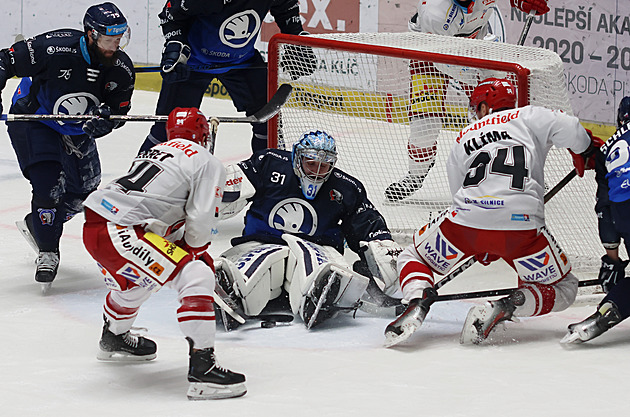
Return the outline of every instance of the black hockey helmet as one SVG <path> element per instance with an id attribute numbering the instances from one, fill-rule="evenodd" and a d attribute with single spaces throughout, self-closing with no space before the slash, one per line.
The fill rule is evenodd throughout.
<path id="1" fill-rule="evenodd" d="M 617 119 L 618 127 L 620 127 L 626 123 L 630 121 L 630 96 L 625 96 L 621 101 L 618 108 L 618 114 Z"/>
<path id="2" fill-rule="evenodd" d="M 83 21 L 84 29 L 87 34 L 90 29 L 94 31 L 92 36 L 95 41 L 101 35 L 110 36 L 123 35 L 128 34 L 129 30 L 127 19 L 116 5 L 110 2 L 100 4 L 89 7 L 85 14 Z"/>

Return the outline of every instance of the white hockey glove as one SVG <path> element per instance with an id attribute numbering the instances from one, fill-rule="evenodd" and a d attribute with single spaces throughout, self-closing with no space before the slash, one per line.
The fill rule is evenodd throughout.
<path id="1" fill-rule="evenodd" d="M 219 207 L 219 220 L 223 220 L 231 218 L 235 216 L 245 208 L 249 202 L 248 199 L 252 197 L 256 191 L 254 187 L 237 164 L 231 164 L 226 167 L 226 183 L 225 183 L 222 203 Z"/>
<path id="2" fill-rule="evenodd" d="M 375 240 L 368 242 L 364 241 L 360 242 L 361 247 L 366 247 L 365 256 L 370 271 L 376 279 L 377 284 L 384 285 L 382 289 L 386 294 L 390 295 L 396 292 L 398 280 L 397 263 L 398 255 L 405 249 L 393 240 Z"/>

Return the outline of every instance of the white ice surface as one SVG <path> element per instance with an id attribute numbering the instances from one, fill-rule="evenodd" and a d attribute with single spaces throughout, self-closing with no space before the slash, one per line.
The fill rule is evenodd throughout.
<path id="1" fill-rule="evenodd" d="M 187 346 L 174 318 L 177 304 L 173 290 L 162 290 L 145 303 L 136 322 L 158 343 L 158 360 L 138 365 L 102 363 L 95 358 L 102 325 L 101 308 L 106 291 L 96 266 L 81 244 L 82 215 L 68 223 L 61 244 L 61 267 L 49 295 L 43 296 L 34 280 L 34 255 L 13 224 L 24 216 L 29 206 L 31 188 L 19 171 L 4 125 L 0 131 L 0 384 L 0 416 L 239 416 L 540 416 L 623 415 L 628 406 L 623 396 L 628 392 L 630 325 L 624 323 L 592 342 L 568 350 L 559 344 L 568 324 L 582 319 L 593 312 L 599 297 L 581 298 L 579 305 L 560 313 L 510 324 L 489 343 L 479 346 L 459 346 L 459 331 L 469 306 L 480 300 L 437 303 L 432 308 L 425 324 L 404 346 L 389 350 L 382 347 L 384 328 L 391 319 L 358 314 L 357 318 L 343 317 L 308 333 L 300 322 L 272 329 L 250 328 L 230 333 L 218 332 L 216 347 L 222 365 L 246 374 L 249 392 L 244 398 L 211 402 L 191 402 L 186 399 Z M 150 127 L 148 123 L 130 123 L 98 142 L 102 160 L 104 183 L 125 172 Z M 443 288 L 449 292 L 509 287 L 515 284 L 514 274 L 500 265 L 486 269 L 476 267 Z M 250 126 L 225 124 L 220 127 L 216 153 L 226 164 L 249 156 Z M 215 256 L 227 248 L 229 239 L 241 230 L 240 219 L 233 219 L 223 224 L 210 252 Z M 157 94 L 137 90 L 133 99 L 133 114 L 153 114 Z M 229 101 L 206 100 L 202 107 L 206 115 L 230 115 L 237 114 Z M 2 94 L 6 112 L 16 82 L 11 81 Z"/>

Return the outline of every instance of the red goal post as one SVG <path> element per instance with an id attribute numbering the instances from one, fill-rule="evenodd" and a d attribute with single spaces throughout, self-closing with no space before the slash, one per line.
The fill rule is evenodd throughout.
<path id="1" fill-rule="evenodd" d="M 302 36 L 279 34 L 271 38 L 268 48 L 269 83 L 268 90 L 270 98 L 281 83 L 293 84 L 293 94 L 278 116 L 269 122 L 269 146 L 290 150 L 293 143 L 305 131 L 316 129 L 325 130 L 336 139 L 339 152 L 339 167 L 362 181 L 370 199 L 383 215 L 400 241 L 451 204 L 444 164 L 455 136 L 467 123 L 467 95 L 481 79 L 492 76 L 509 78 L 516 87 L 519 107 L 535 104 L 572 113 L 566 89 L 562 62 L 557 54 L 548 50 L 502 43 L 417 33 L 341 33 L 337 34 Z M 571 258 L 576 271 L 584 271 L 590 277 L 599 266 L 599 258 L 603 252 L 597 233 L 597 220 L 594 213 L 595 182 L 590 171 L 586 177 L 572 181 L 545 207 L 548 226 Z M 426 131 L 435 132 L 437 157 L 421 188 L 408 197 L 394 202 L 385 198 L 384 191 L 390 183 L 398 180 L 410 171 L 408 145 L 411 130 L 418 117 L 423 118 Z M 572 169 L 571 159 L 566 150 L 551 148 L 545 168 L 546 187 L 550 189 Z M 295 69 L 282 66 L 287 46 L 295 54 L 303 51 L 303 47 L 311 47 L 316 57 L 316 68 L 313 74 L 292 80 L 291 70 L 304 71 L 307 54 L 294 60 Z"/>

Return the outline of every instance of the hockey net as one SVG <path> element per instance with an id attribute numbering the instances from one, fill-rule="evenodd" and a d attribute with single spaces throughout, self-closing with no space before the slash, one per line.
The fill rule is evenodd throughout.
<path id="1" fill-rule="evenodd" d="M 398 240 L 404 243 L 413 232 L 450 205 L 451 201 L 445 165 L 451 146 L 459 130 L 468 124 L 468 94 L 480 80 L 492 76 L 509 78 L 517 87 L 518 106 L 533 104 L 572 113 L 565 85 L 562 62 L 557 54 L 548 50 L 502 43 L 417 33 L 342 33 L 301 37 L 281 34 L 273 37 L 269 44 L 269 95 L 273 94 L 281 83 L 290 83 L 294 88 L 292 96 L 277 118 L 270 121 L 270 146 L 290 150 L 294 141 L 308 130 L 325 130 L 336 138 L 339 155 L 338 166 L 364 183 L 369 198 L 383 215 Z M 591 171 L 583 178 L 575 178 L 546 204 L 546 217 L 549 228 L 570 257 L 576 274 L 592 278 L 602 253 L 594 210 L 595 182 Z M 385 197 L 386 188 L 409 173 L 408 139 L 410 135 L 410 118 L 431 114 L 426 120 L 437 120 L 438 126 L 428 126 L 437 133 L 437 155 L 435 164 L 426 177 L 421 188 L 407 197 L 394 201 Z M 545 170 L 546 189 L 550 189 L 574 168 L 567 150 L 551 148 Z M 292 79 L 291 72 L 303 71 L 307 55 L 293 61 L 295 67 L 281 66 L 287 48 L 294 54 L 304 52 L 300 46 L 310 46 L 316 57 L 316 68 L 312 75 Z"/>

